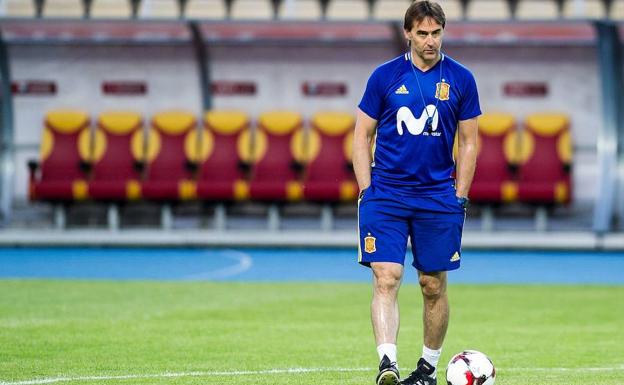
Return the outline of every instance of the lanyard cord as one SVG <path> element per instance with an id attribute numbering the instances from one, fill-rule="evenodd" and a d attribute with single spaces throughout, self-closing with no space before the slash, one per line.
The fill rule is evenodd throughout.
<path id="1" fill-rule="evenodd" d="M 433 115 L 430 116 L 427 108 L 427 104 L 424 97 L 415 68 L 415 66 L 412 61 L 411 51 L 408 56 L 410 60 L 410 66 L 417 82 L 420 94 L 424 107 L 425 112 L 427 116 L 427 120 L 426 125 L 427 132 L 431 132 L 433 124 L 433 119 L 438 111 L 438 104 L 440 99 L 436 97 L 436 103 L 434 109 Z M 438 85 L 436 87 L 441 87 L 442 77 L 442 68 L 444 57 L 443 53 L 440 61 L 440 70 L 439 75 L 440 79 Z M 436 93 L 438 92 L 436 88 Z"/>

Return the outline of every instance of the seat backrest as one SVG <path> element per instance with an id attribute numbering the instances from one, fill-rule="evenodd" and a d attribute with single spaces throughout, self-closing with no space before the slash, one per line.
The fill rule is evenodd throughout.
<path id="1" fill-rule="evenodd" d="M 566 171 L 572 160 L 572 145 L 569 127 L 569 120 L 566 115 L 554 113 L 542 113 L 528 116 L 525 120 L 525 127 L 526 139 L 521 140 L 522 150 L 522 163 L 520 169 L 520 180 L 525 181 L 544 181 L 566 179 L 570 176 Z"/>
<path id="2" fill-rule="evenodd" d="M 253 162 L 253 179 L 267 181 L 285 181 L 297 179 L 296 173 L 292 166 L 295 160 L 292 148 L 292 139 L 295 132 L 302 129 L 302 118 L 299 113 L 290 111 L 272 111 L 261 114 L 258 119 L 257 129 L 253 137 L 251 147 L 251 158 Z"/>
<path id="3" fill-rule="evenodd" d="M 234 0 L 231 11 L 231 18 L 234 19 L 259 20 L 273 19 L 273 7 L 270 0 Z"/>
<path id="4" fill-rule="evenodd" d="M 139 113 L 128 111 L 110 111 L 99 114 L 94 137 L 94 147 L 92 175 L 93 180 L 123 180 L 138 179 L 139 175 L 135 165 L 135 161 L 140 161 L 143 151 L 141 138 L 143 129 L 143 119 Z"/>
<path id="5" fill-rule="evenodd" d="M 368 2 L 365 0 L 331 0 L 328 4 L 326 18 L 332 20 L 366 20 L 370 17 Z"/>
<path id="6" fill-rule="evenodd" d="M 436 2 L 438 2 L 442 7 L 444 11 L 447 20 L 459 20 L 463 19 L 464 15 L 464 10 L 462 6 L 462 0 L 440 0 Z"/>
<path id="7" fill-rule="evenodd" d="M 610 14 L 609 16 L 611 19 L 620 21 L 624 20 L 624 1 L 613 1 L 611 5 Z"/>
<path id="8" fill-rule="evenodd" d="M 43 8 L 43 17 L 66 18 L 82 18 L 84 15 L 84 8 L 82 0 L 45 0 Z"/>
<path id="9" fill-rule="evenodd" d="M 474 177 L 474 182 L 487 181 L 498 181 L 502 182 L 510 180 L 512 176 L 509 165 L 513 159 L 505 151 L 504 143 L 505 139 L 517 129 L 516 121 L 513 115 L 505 113 L 485 113 L 478 118 L 478 149 L 477 164 Z"/>
<path id="10" fill-rule="evenodd" d="M 189 18 L 216 19 L 225 19 L 227 16 L 227 10 L 224 0 L 188 0 L 185 10 L 185 17 Z"/>
<path id="11" fill-rule="evenodd" d="M 576 0 L 564 0 L 562 14 L 564 18 L 577 19 L 600 19 L 607 16 L 604 2 L 601 0 L 584 0 L 580 2 Z"/>
<path id="12" fill-rule="evenodd" d="M 405 13 L 411 2 L 410 0 L 379 0 L 374 3 L 372 13 L 372 17 L 377 20 L 388 20 L 403 21 Z"/>
<path id="13" fill-rule="evenodd" d="M 350 158 L 349 147 L 346 143 L 353 130 L 355 122 L 353 115 L 342 112 L 321 112 L 314 115 L 311 120 L 311 129 L 308 135 L 308 139 L 303 145 L 306 163 L 306 181 L 326 181 L 339 183 L 346 180 L 353 180 L 353 174 L 348 167 Z"/>
<path id="14" fill-rule="evenodd" d="M 244 155 L 240 154 L 239 145 L 239 139 L 244 131 L 248 136 L 249 124 L 249 118 L 247 114 L 241 111 L 213 110 L 205 113 L 203 121 L 204 127 L 201 149 L 201 161 L 199 173 L 199 179 L 209 181 L 233 181 L 245 178 L 243 171 L 240 167 L 240 163 Z"/>
<path id="15" fill-rule="evenodd" d="M 138 14 L 139 18 L 156 19 L 177 19 L 180 15 L 180 3 L 176 0 L 142 0 Z"/>
<path id="16" fill-rule="evenodd" d="M 510 9 L 506 0 L 471 0 L 468 4 L 466 15 L 469 20 L 505 20 L 511 17 Z"/>
<path id="17" fill-rule="evenodd" d="M 147 174 L 146 179 L 151 180 L 175 180 L 188 179 L 192 178 L 192 173 L 186 166 L 187 162 L 197 155 L 187 154 L 187 135 L 196 129 L 197 125 L 196 119 L 192 113 L 184 111 L 165 111 L 156 114 L 152 117 L 151 124 L 146 141 L 144 157 L 147 165 Z M 194 147 L 190 146 L 190 151 L 194 151 Z"/>
<path id="18" fill-rule="evenodd" d="M 286 0 L 280 3 L 278 10 L 278 18 L 286 20 L 320 20 L 322 17 L 322 11 L 320 1 L 316 0 L 298 0 L 294 1 Z"/>
<path id="19" fill-rule="evenodd" d="M 13 17 L 34 17 L 36 13 L 35 3 L 34 0 L 5 0 L 4 3 L 5 3 L 2 16 Z"/>
<path id="20" fill-rule="evenodd" d="M 558 19 L 559 13 L 557 3 L 553 0 L 520 0 L 517 5 L 516 14 L 516 19 L 529 20 L 549 20 Z"/>
<path id="21" fill-rule="evenodd" d="M 132 15 L 132 9 L 129 0 L 94 0 L 91 6 L 90 15 L 93 18 L 130 18 Z"/>
<path id="22" fill-rule="evenodd" d="M 92 147 L 89 116 L 85 111 L 71 110 L 55 110 L 47 113 L 45 117 L 45 126 L 42 132 L 42 138 L 40 150 L 41 170 L 41 181 L 68 181 L 76 179 L 83 179 L 85 175 L 80 166 L 81 161 L 90 161 Z"/>

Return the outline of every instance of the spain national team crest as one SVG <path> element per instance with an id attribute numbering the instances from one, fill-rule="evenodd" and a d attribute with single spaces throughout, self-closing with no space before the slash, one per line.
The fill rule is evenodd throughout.
<path id="1" fill-rule="evenodd" d="M 364 248 L 365 252 L 370 253 L 372 253 L 376 251 L 376 246 L 375 241 L 376 243 L 376 238 L 370 235 L 372 234 L 368 233 L 368 236 L 364 238 Z"/>
<path id="2" fill-rule="evenodd" d="M 443 101 L 449 100 L 450 94 L 450 84 L 445 82 L 445 80 L 442 80 L 442 82 L 436 84 L 436 93 L 435 97 L 440 100 Z"/>

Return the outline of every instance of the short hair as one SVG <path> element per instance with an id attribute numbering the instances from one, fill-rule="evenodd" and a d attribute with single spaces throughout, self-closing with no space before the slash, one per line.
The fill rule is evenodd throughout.
<path id="1" fill-rule="evenodd" d="M 431 18 L 441 25 L 443 29 L 445 28 L 446 18 L 445 14 L 442 8 L 438 3 L 427 0 L 416 0 L 408 8 L 405 14 L 404 23 L 404 29 L 408 31 L 412 29 L 415 22 L 420 23 L 427 17 Z"/>

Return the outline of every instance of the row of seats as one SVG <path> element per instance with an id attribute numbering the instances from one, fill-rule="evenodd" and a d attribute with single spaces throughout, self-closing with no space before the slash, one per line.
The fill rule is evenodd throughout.
<path id="1" fill-rule="evenodd" d="M 489 113 L 479 117 L 479 134 L 477 167 L 470 193 L 471 199 L 476 202 L 491 203 L 504 203 L 517 201 L 541 204 L 568 204 L 572 198 L 571 180 L 571 170 L 573 149 L 568 117 L 561 114 L 534 114 L 529 116 L 519 126 L 513 115 L 502 113 Z"/>
<path id="2" fill-rule="evenodd" d="M 33 200 L 56 201 L 94 200 L 123 201 L 143 199 L 159 201 L 199 200 L 214 201 L 240 201 L 245 200 L 286 202 L 303 200 L 321 202 L 353 201 L 358 193 L 351 163 L 354 117 L 349 113 L 325 112 L 314 114 L 306 128 L 301 114 L 290 111 L 274 111 L 261 114 L 253 126 L 247 113 L 235 111 L 206 111 L 199 126 L 193 113 L 178 111 L 166 111 L 154 115 L 148 126 L 144 127 L 142 115 L 134 112 L 108 112 L 99 114 L 96 127 L 92 127 L 87 112 L 60 110 L 47 113 L 42 135 L 40 163 L 31 162 L 30 196 Z M 511 114 L 491 113 L 480 116 L 477 167 L 470 194 L 472 201 L 485 204 L 519 202 L 542 204 L 565 204 L 571 201 L 571 182 L 572 144 L 567 116 L 559 114 L 535 114 L 527 117 L 521 126 Z"/>
<path id="3" fill-rule="evenodd" d="M 365 20 L 370 18 L 380 20 L 401 20 L 411 0 L 282 0 L 276 2 L 272 0 L 93 0 L 2 0 L 0 4 L 0 15 L 11 17 L 55 17 L 82 18 L 86 16 L 94 18 L 177 18 L 181 17 L 205 19 L 285 19 L 316 20 L 324 18 L 334 20 Z M 534 19 L 539 20 L 565 18 L 588 18 L 593 19 L 610 18 L 624 21 L 624 0 L 564 0 L 560 2 L 556 0 L 469 0 L 464 8 L 462 0 L 437 0 L 443 7 L 449 20 L 463 19 L 478 20 Z"/>
<path id="4" fill-rule="evenodd" d="M 201 130 L 192 113 L 180 111 L 161 112 L 152 117 L 148 129 L 144 129 L 141 115 L 133 112 L 110 112 L 99 115 L 96 128 L 91 128 L 88 113 L 79 111 L 55 111 L 47 114 L 42 136 L 40 164 L 31 161 L 30 196 L 33 200 L 55 201 L 94 200 L 122 201 L 142 199 L 160 201 L 199 200 L 216 201 L 296 201 L 301 200 L 331 202 L 354 200 L 358 191 L 350 163 L 354 118 L 349 114 L 335 112 L 317 113 L 311 120 L 310 129 L 304 130 L 302 115 L 286 111 L 267 112 L 259 116 L 256 127 L 252 130 L 249 118 L 245 113 L 233 111 L 211 111 L 204 114 Z"/>

